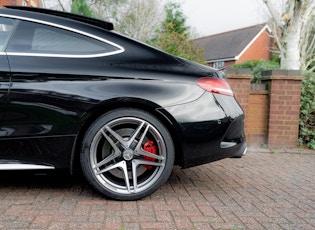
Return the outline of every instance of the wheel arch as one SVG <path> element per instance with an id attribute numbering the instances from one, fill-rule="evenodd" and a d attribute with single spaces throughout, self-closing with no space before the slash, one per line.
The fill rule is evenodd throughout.
<path id="1" fill-rule="evenodd" d="M 78 170 L 80 170 L 80 166 L 79 159 L 81 149 L 81 144 L 84 136 L 87 130 L 95 120 L 104 114 L 112 110 L 123 108 L 137 109 L 142 110 L 149 113 L 157 118 L 167 129 L 172 137 L 175 150 L 175 164 L 181 164 L 182 160 L 182 148 L 181 144 L 179 137 L 178 129 L 178 124 L 174 118 L 166 110 L 162 108 L 154 102 L 139 98 L 123 97 L 108 100 L 98 104 L 84 114 L 81 119 L 81 126 L 74 144 L 73 149 L 71 156 L 70 170 L 71 174 L 75 173 Z"/>

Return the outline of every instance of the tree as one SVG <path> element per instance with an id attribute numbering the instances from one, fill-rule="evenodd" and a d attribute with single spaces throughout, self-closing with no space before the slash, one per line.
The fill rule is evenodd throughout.
<path id="1" fill-rule="evenodd" d="M 162 30 L 158 31 L 157 35 L 150 43 L 154 46 L 174 55 L 198 62 L 204 63 L 204 54 L 202 49 L 194 45 L 193 41 L 190 38 L 189 28 L 186 24 L 186 19 L 180 8 L 179 4 L 175 3 L 170 3 L 165 6 L 165 19 L 162 24 Z"/>
<path id="2" fill-rule="evenodd" d="M 314 92 L 315 86 L 314 73 L 312 73 L 315 69 L 315 32 L 315 0 L 285 0 L 285 3 L 283 7 L 277 9 L 282 9 L 282 11 L 277 10 L 274 4 L 269 0 L 264 0 L 274 20 L 274 26 L 273 28 L 275 37 L 280 50 L 281 64 L 281 68 L 286 69 L 300 69 L 304 71 L 304 78 L 302 87 L 300 117 L 300 126 L 299 141 L 301 145 L 305 145 L 309 148 L 315 148 L 315 135 L 314 131 L 315 119 L 315 106 L 314 102 L 315 96 Z"/>
<path id="3" fill-rule="evenodd" d="M 120 15 L 119 10 L 127 4 L 128 0 L 90 0 L 91 7 L 93 10 L 95 17 L 101 19 L 108 21 L 110 21 L 116 24 L 117 18 Z"/>
<path id="4" fill-rule="evenodd" d="M 277 7 L 275 4 L 275 0 L 263 0 L 273 18 L 273 25 L 272 27 L 274 34 L 280 53 L 281 63 L 280 65 L 282 69 L 293 69 L 297 70 L 300 69 L 305 70 L 310 69 L 312 72 L 315 68 L 309 68 L 315 60 L 315 38 L 314 34 L 315 22 L 315 0 L 285 0 L 283 6 Z"/>
<path id="5" fill-rule="evenodd" d="M 161 23 L 163 19 L 163 9 L 162 5 L 155 0 L 91 0 L 91 4 L 97 18 L 113 22 L 115 27 L 115 30 L 130 37 L 134 38 L 141 41 L 145 42 L 149 40 L 154 36 L 155 32 Z"/>
<path id="6" fill-rule="evenodd" d="M 120 31 L 129 36 L 141 41 L 145 42 L 149 40 L 154 36 L 155 32 L 163 19 L 163 10 L 162 5 L 156 2 L 156 0 L 129 0 L 129 4 L 124 8 L 124 12 L 119 16 L 118 23 L 116 27 L 118 31 Z"/>
<path id="7" fill-rule="evenodd" d="M 73 0 L 72 2 L 71 9 L 71 13 L 78 14 L 90 17 L 93 17 L 93 12 L 85 0 Z"/>
<path id="8" fill-rule="evenodd" d="M 68 0 L 67 1 L 61 0 L 56 0 L 58 1 L 52 0 L 46 0 L 45 2 L 45 6 L 50 9 L 58 10 L 67 12 L 67 11 L 71 10 L 71 4 L 72 2 Z"/>
<path id="9" fill-rule="evenodd" d="M 171 2 L 165 6 L 166 17 L 163 23 L 163 30 L 166 32 L 173 32 L 184 35 L 185 36 L 189 36 L 188 29 L 189 31 L 189 27 L 185 25 L 186 23 L 186 18 L 180 8 L 179 4 Z"/>
<path id="10" fill-rule="evenodd" d="M 92 16 L 99 19 L 112 22 L 116 31 L 141 41 L 145 42 L 152 39 L 156 31 L 160 26 L 164 16 L 163 5 L 155 0 L 72 0 L 71 12 L 82 14 L 88 16 Z M 53 7 L 67 12 L 68 6 L 67 1 L 62 0 L 58 0 L 58 5 Z M 89 7 L 92 12 L 87 12 Z"/>

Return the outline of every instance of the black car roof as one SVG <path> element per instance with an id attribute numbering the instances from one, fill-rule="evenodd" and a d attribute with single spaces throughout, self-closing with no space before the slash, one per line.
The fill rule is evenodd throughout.
<path id="1" fill-rule="evenodd" d="M 51 15 L 57 16 L 59 17 L 71 19 L 82 22 L 99 27 L 109 30 L 113 30 L 114 28 L 113 24 L 112 23 L 93 18 L 75 14 L 70 13 L 66 12 L 59 11 L 48 9 L 32 7 L 14 6 L 5 6 L 6 8 L 33 12 Z"/>

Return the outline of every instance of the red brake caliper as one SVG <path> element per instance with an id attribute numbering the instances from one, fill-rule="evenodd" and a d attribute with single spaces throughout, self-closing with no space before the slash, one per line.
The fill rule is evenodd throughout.
<path id="1" fill-rule="evenodd" d="M 157 148 L 154 142 L 153 141 L 149 141 L 145 143 L 143 147 L 144 150 L 153 154 L 157 154 Z M 143 160 L 147 161 L 151 161 L 152 162 L 156 161 L 156 159 L 146 156 L 145 157 L 144 155 Z M 145 165 L 143 166 L 150 170 L 151 168 L 152 170 L 152 166 L 150 165 Z"/>

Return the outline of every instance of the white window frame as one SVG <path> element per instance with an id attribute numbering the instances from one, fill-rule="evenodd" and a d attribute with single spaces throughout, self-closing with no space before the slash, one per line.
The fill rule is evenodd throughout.
<path id="1" fill-rule="evenodd" d="M 225 63 L 224 61 L 215 61 L 217 62 L 213 62 L 213 67 L 218 69 L 222 69 L 224 67 Z"/>

